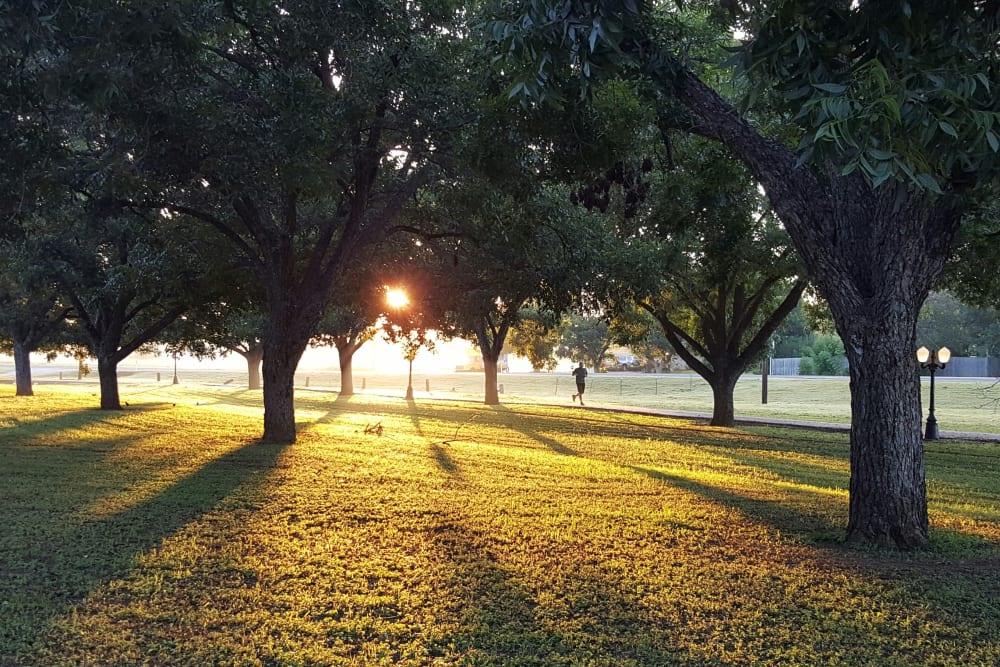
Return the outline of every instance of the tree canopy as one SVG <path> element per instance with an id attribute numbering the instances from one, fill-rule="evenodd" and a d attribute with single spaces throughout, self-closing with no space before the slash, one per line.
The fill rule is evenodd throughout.
<path id="1" fill-rule="evenodd" d="M 918 380 L 912 356 L 919 307 L 940 276 L 971 192 L 995 189 L 1000 172 L 997 158 L 1000 97 L 993 92 L 1000 84 L 996 45 L 1000 34 L 1000 3 L 978 0 L 931 4 L 906 0 L 727 2 L 721 12 L 712 3 L 690 2 L 695 11 L 708 9 L 722 36 L 744 31 L 732 60 L 749 95 L 741 102 L 710 86 L 718 62 L 702 63 L 685 48 L 691 32 L 682 12 L 671 6 L 630 0 L 548 2 L 499 3 L 496 20 L 484 24 L 512 80 L 511 94 L 527 101 L 558 100 L 565 91 L 585 94 L 611 76 L 635 76 L 658 90 L 671 110 L 669 126 L 718 142 L 748 167 L 791 237 L 816 286 L 829 305 L 850 362 L 852 397 L 852 473 L 848 536 L 849 540 L 911 548 L 927 544 L 928 525 Z M 782 110 L 790 122 L 779 132 L 755 122 L 753 111 L 762 107 Z"/>

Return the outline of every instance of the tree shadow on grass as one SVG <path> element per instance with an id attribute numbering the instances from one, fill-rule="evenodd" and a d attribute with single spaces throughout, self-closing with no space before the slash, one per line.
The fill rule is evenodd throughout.
<path id="1" fill-rule="evenodd" d="M 579 453 L 575 450 L 566 446 L 554 439 L 543 435 L 526 425 L 525 420 L 521 419 L 519 414 L 502 405 L 489 406 L 497 413 L 507 417 L 506 423 L 509 427 L 527 437 L 546 446 L 553 451 L 560 454 L 570 456 L 579 456 Z"/>
<path id="2" fill-rule="evenodd" d="M 126 411 L 93 409 L 65 411 L 40 420 L 32 420 L 22 421 L 15 415 L 4 417 L 0 423 L 4 427 L 0 432 L 0 444 L 22 445 L 31 440 L 35 440 L 63 432 L 79 430 L 92 425 L 117 421 L 124 415 Z M 80 440 L 80 446 L 85 446 L 86 440 Z"/>
<path id="3" fill-rule="evenodd" d="M 413 398 L 406 399 L 407 413 L 417 434 L 424 438 L 425 435 L 422 429 L 419 414 L 419 410 L 415 401 Z"/>
<path id="4" fill-rule="evenodd" d="M 456 477 L 461 477 L 461 473 L 458 464 L 442 445 L 442 443 L 430 443 L 431 453 L 437 464 L 444 472 Z"/>
<path id="5" fill-rule="evenodd" d="M 639 466 L 631 466 L 631 469 L 638 473 L 687 491 L 722 505 L 736 509 L 748 517 L 766 524 L 784 533 L 811 535 L 826 540 L 834 540 L 842 537 L 846 521 L 842 524 L 830 517 L 802 512 L 795 509 L 784 500 L 774 500 L 755 498 L 737 493 L 720 487 L 696 481 L 690 478 Z"/>
<path id="6" fill-rule="evenodd" d="M 116 513 L 94 519 L 80 519 L 72 507 L 51 507 L 34 525 L 26 526 L 17 541 L 2 543 L 4 582 L 0 586 L 5 612 L 0 622 L 0 664 L 20 664 L 15 655 L 26 652 L 33 642 L 45 633 L 51 619 L 69 611 L 95 589 L 127 573 L 135 559 L 186 525 L 210 511 L 244 484 L 271 471 L 286 446 L 263 444 L 254 439 L 211 461 L 147 499 Z M 54 483 L 86 485 L 86 474 L 97 472 L 96 461 L 84 461 L 82 468 L 70 465 L 63 480 L 50 480 Z M 115 447 L 128 447 L 129 443 L 118 439 Z"/>
<path id="7" fill-rule="evenodd" d="M 680 664 L 687 651 L 666 651 L 668 628 L 651 628 L 645 618 L 646 614 L 639 599 L 626 593 L 598 570 L 555 572 L 537 581 L 518 571 L 515 565 L 500 564 L 498 554 L 507 550 L 504 545 L 491 546 L 492 536 L 475 532 L 458 521 L 445 521 L 429 529 L 429 536 L 449 561 L 441 576 L 456 603 L 452 606 L 459 629 L 434 641 L 429 647 L 431 657 L 449 659 L 460 658 L 462 664 L 546 665 L 559 664 L 591 664 L 597 655 L 601 657 L 596 664 L 642 664 L 657 665 Z M 552 562 L 548 567 L 558 570 L 558 564 Z"/>

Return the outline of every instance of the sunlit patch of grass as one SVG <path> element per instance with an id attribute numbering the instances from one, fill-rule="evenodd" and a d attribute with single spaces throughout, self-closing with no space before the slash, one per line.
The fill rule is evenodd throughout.
<path id="1" fill-rule="evenodd" d="M 259 393 L 201 388 L 193 398 L 170 386 L 111 416 L 85 408 L 91 397 L 53 391 L 30 401 L 0 401 L 0 419 L 19 419 L 33 426 L 0 430 L 0 458 L 13 474 L 0 478 L 8 525 L 0 536 L 0 664 L 441 665 L 898 664 L 989 665 L 1000 656 L 1000 522 L 1000 481 L 982 470 L 981 449 L 953 444 L 927 446 L 933 528 L 931 549 L 917 554 L 848 548 L 840 542 L 847 514 L 847 443 L 844 435 L 772 429 L 715 429 L 678 420 L 540 405 L 490 407 L 472 404 L 310 394 L 300 399 L 300 437 L 293 446 L 279 447 L 254 442 L 260 423 Z"/>

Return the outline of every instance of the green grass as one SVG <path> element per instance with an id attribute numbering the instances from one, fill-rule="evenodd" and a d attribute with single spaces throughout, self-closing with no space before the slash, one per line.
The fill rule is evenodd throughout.
<path id="1" fill-rule="evenodd" d="M 845 435 L 764 428 L 717 429 L 673 419 L 541 405 L 488 407 L 471 403 L 358 396 L 345 401 L 323 392 L 299 392 L 300 440 L 286 447 L 259 444 L 260 394 L 233 388 L 152 387 L 124 393 L 131 406 L 118 414 L 93 410 L 92 387 L 40 387 L 35 398 L 0 397 L 0 502 L 5 509 L 0 554 L 0 665 L 658 665 L 687 664 L 994 665 L 1000 657 L 1000 482 L 995 472 L 1000 445 L 950 442 L 926 444 L 932 536 L 930 549 L 915 554 L 849 548 L 841 542 L 847 511 L 848 459 Z M 364 433 L 378 423 L 382 435 Z"/>

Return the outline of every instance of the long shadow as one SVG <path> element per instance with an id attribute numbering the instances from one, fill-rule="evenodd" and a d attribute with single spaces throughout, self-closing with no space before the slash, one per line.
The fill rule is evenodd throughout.
<path id="1" fill-rule="evenodd" d="M 22 421 L 15 415 L 8 416 L 3 419 L 3 427 L 0 431 L 0 443 L 22 444 L 29 439 L 36 439 L 66 431 L 76 430 L 96 424 L 115 421 L 123 417 L 126 411 L 111 411 L 94 408 L 61 412 L 40 420 L 30 420 Z"/>
<path id="2" fill-rule="evenodd" d="M 470 531 L 460 520 L 447 520 L 429 529 L 429 536 L 448 561 L 441 574 L 454 598 L 461 601 L 455 608 L 459 630 L 439 638 L 429 646 L 430 656 L 444 658 L 457 651 L 473 664 L 516 664 L 520 665 L 591 664 L 596 656 L 614 656 L 615 663 L 659 665 L 682 664 L 687 650 L 667 651 L 664 637 L 674 629 L 664 627 L 650 628 L 641 601 L 623 591 L 596 568 L 589 571 L 576 570 L 532 580 L 512 567 L 501 564 L 489 545 L 494 536 Z M 544 608 L 539 604 L 539 598 L 550 600 Z M 538 572 L 536 563 L 528 572 Z M 612 664 L 598 660 L 597 664 Z"/>
<path id="3" fill-rule="evenodd" d="M 272 469 L 286 446 L 262 444 L 255 439 L 215 459 L 148 499 L 121 512 L 93 520 L 73 521 L 71 510 L 55 508 L 17 542 L 2 541 L 4 582 L 0 587 L 5 607 L 18 612 L 0 617 L 0 665 L 14 659 L 10 656 L 25 650 L 45 632 L 51 618 L 67 612 L 98 587 L 126 574 L 136 558 L 184 526 L 210 511 L 240 487 L 257 477 L 263 477 Z"/>
<path id="4" fill-rule="evenodd" d="M 514 412 L 504 405 L 498 405 L 490 406 L 497 414 L 501 414 L 507 417 L 505 421 L 510 428 L 560 454 L 570 456 L 579 456 L 578 452 L 549 437 L 542 435 L 535 430 L 528 427 L 518 413 Z"/>
<path id="5" fill-rule="evenodd" d="M 313 422 L 302 427 L 303 432 L 316 424 L 329 423 L 335 420 L 345 412 L 350 411 L 350 403 L 358 404 L 354 396 L 345 396 L 339 395 L 333 402 L 333 408 L 329 409 L 326 414 Z M 429 444 L 431 453 L 437 464 L 444 472 L 457 477 L 461 476 L 458 464 L 450 455 L 441 443 L 434 442 Z M 417 434 L 426 438 L 422 428 L 418 407 L 414 399 L 407 399 L 405 410 L 412 423 Z M 329 401 L 312 401 L 303 404 L 313 407 L 328 406 Z"/>
<path id="6" fill-rule="evenodd" d="M 749 517 L 787 533 L 819 533 L 829 540 L 843 533 L 843 526 L 824 517 L 796 511 L 783 502 L 757 499 L 745 496 L 714 486 L 698 482 L 689 478 L 639 466 L 629 466 L 633 471 L 690 492 L 715 502 L 738 510 Z"/>
<path id="7" fill-rule="evenodd" d="M 440 468 L 445 472 L 456 477 L 461 477 L 461 475 L 458 464 L 450 455 L 440 443 L 431 443 L 430 447 L 432 455 Z"/>
<path id="8" fill-rule="evenodd" d="M 768 471 L 784 479 L 798 484 L 817 487 L 847 489 L 851 478 L 846 459 L 834 457 L 826 457 L 831 461 L 842 465 L 843 471 L 818 463 L 788 458 L 775 450 L 756 451 L 751 449 L 722 448 L 711 446 L 705 447 L 706 451 L 726 457 L 742 465 Z"/>
<path id="9" fill-rule="evenodd" d="M 422 429 L 418 411 L 417 405 L 413 398 L 408 398 L 406 401 L 408 414 L 416 432 L 422 437 L 426 437 Z"/>

